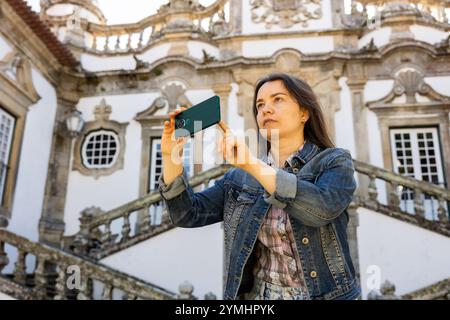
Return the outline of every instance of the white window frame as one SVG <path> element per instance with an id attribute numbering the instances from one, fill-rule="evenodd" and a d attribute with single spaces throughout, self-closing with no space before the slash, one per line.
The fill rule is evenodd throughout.
<path id="1" fill-rule="evenodd" d="M 445 180 L 440 145 L 438 128 L 434 127 L 422 127 L 418 128 L 391 128 L 390 131 L 391 150 L 394 172 L 399 173 L 399 160 L 397 154 L 397 149 L 396 145 L 395 134 L 402 134 L 409 133 L 411 146 L 411 154 L 413 169 L 413 174 L 403 174 L 423 182 L 422 175 L 427 173 L 422 172 L 422 165 L 420 162 L 420 154 L 418 138 L 418 134 L 422 132 L 425 136 L 428 132 L 432 134 L 433 147 L 436 167 L 436 173 L 438 177 L 438 185 L 443 186 Z M 425 211 L 425 218 L 432 220 L 437 220 L 437 211 L 438 203 L 436 199 L 427 197 L 422 195 Z M 414 213 L 414 200 L 410 199 L 406 200 L 401 198 L 403 189 L 401 186 L 400 191 L 400 206 L 402 210 L 410 213 Z"/>
<path id="2" fill-rule="evenodd" d="M 0 127 L 0 133 L 3 134 L 7 133 L 7 141 L 3 141 L 3 135 L 0 139 L 0 164 L 2 167 L 0 169 L 5 171 L 0 174 L 0 200 L 3 205 L 3 198 L 6 184 L 6 180 L 8 172 L 9 166 L 9 161 L 12 145 L 12 140 L 14 135 L 14 131 L 16 123 L 16 119 L 10 114 L 6 111 L 0 107 L 0 126 L 5 118 L 11 121 L 11 125 L 8 132 L 2 132 Z M 6 147 L 4 151 L 4 156 L 2 156 L 2 153 L 4 146 Z"/>
<path id="3" fill-rule="evenodd" d="M 120 152 L 120 145 L 118 136 L 114 131 L 110 130 L 97 130 L 89 133 L 86 137 L 83 142 L 82 149 L 82 161 L 84 166 L 89 169 L 98 169 L 109 168 L 113 166 L 117 160 Z M 95 136 L 99 136 L 97 135 L 110 135 L 114 140 L 116 144 L 116 151 L 110 164 L 89 164 L 87 160 L 87 145 L 91 139 Z"/>

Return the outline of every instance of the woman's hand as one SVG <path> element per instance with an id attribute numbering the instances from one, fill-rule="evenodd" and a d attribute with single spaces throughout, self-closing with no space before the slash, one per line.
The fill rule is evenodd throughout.
<path id="1" fill-rule="evenodd" d="M 181 164 L 182 162 L 183 148 L 190 137 L 180 137 L 175 139 L 174 135 L 175 127 L 175 117 L 180 113 L 186 110 L 186 107 L 181 107 L 169 113 L 170 120 L 164 122 L 164 129 L 162 134 L 161 143 L 161 152 L 163 157 L 167 159 L 170 158 L 171 161 L 176 164 Z"/>
<path id="2" fill-rule="evenodd" d="M 252 155 L 245 142 L 245 138 L 237 137 L 232 134 L 231 130 L 228 126 L 224 121 L 220 121 L 218 124 L 224 132 L 223 137 L 219 139 L 218 148 L 218 153 L 230 164 L 245 170 L 250 166 L 257 163 L 257 158 Z"/>

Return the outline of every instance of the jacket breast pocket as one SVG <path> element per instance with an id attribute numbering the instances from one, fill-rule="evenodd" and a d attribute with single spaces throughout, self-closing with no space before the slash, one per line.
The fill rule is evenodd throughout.
<path id="1" fill-rule="evenodd" d="M 224 217 L 224 226 L 225 238 L 232 241 L 235 239 L 236 231 L 240 223 L 242 223 L 244 219 L 246 214 L 256 201 L 258 195 L 244 191 L 237 191 L 236 189 L 234 194 L 230 194 L 228 199 L 229 203 L 225 206 Z"/>

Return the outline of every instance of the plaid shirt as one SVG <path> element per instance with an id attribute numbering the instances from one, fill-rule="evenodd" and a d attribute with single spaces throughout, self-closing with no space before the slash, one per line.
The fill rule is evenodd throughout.
<path id="1" fill-rule="evenodd" d="M 288 215 L 285 211 L 274 206 L 272 206 L 267 215 L 258 234 L 258 239 L 256 247 L 256 262 L 253 270 L 253 274 L 255 278 L 277 285 L 285 287 L 305 287 L 305 283 L 300 260 L 296 246 L 293 232 Z M 274 167 L 278 167 L 270 152 L 268 158 L 268 164 Z M 285 161 L 285 166 L 290 165 L 294 153 Z"/>

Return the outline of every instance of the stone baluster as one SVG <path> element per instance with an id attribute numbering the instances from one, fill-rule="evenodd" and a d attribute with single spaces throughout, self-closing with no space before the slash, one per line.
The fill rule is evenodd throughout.
<path id="1" fill-rule="evenodd" d="M 415 214 L 420 217 L 425 218 L 424 202 L 423 201 L 422 197 L 422 193 L 420 189 L 416 188 L 414 190 L 414 202 Z"/>
<path id="2" fill-rule="evenodd" d="M 93 287 L 93 282 L 86 273 L 82 269 L 81 276 L 81 286 L 79 289 L 76 299 L 79 300 L 90 300 L 92 299 Z"/>
<path id="3" fill-rule="evenodd" d="M 144 47 L 144 32 L 143 30 L 140 34 L 138 42 L 138 49 L 140 49 Z"/>
<path id="4" fill-rule="evenodd" d="M 0 274 L 1 274 L 3 269 L 9 264 L 9 260 L 7 255 L 5 251 L 5 243 L 2 241 L 0 241 Z"/>
<path id="5" fill-rule="evenodd" d="M 37 289 L 39 296 L 44 300 L 47 295 L 47 276 L 45 270 L 46 261 L 44 257 L 42 256 L 37 256 L 38 262 L 36 267 L 34 280 L 35 284 L 35 288 Z"/>
<path id="6" fill-rule="evenodd" d="M 102 295 L 102 299 L 105 300 L 112 300 L 113 296 L 112 297 L 113 289 L 113 288 L 111 284 L 105 283 Z"/>
<path id="7" fill-rule="evenodd" d="M 97 37 L 96 35 L 93 35 L 93 38 L 92 49 L 96 51 L 98 50 Z"/>
<path id="8" fill-rule="evenodd" d="M 108 248 L 110 245 L 112 241 L 111 225 L 111 221 L 110 220 L 105 223 L 105 229 L 101 237 L 102 248 L 103 250 Z"/>
<path id="9" fill-rule="evenodd" d="M 128 293 L 124 293 L 122 297 L 122 300 L 137 300 L 138 297 L 136 295 Z"/>
<path id="10" fill-rule="evenodd" d="M 204 300 L 217 300 L 217 298 L 215 294 L 211 292 L 209 292 L 204 295 Z"/>
<path id="11" fill-rule="evenodd" d="M 439 222 L 444 223 L 448 223 L 449 219 L 448 214 L 445 208 L 446 204 L 446 200 L 440 197 L 436 200 L 438 201 L 438 210 L 437 208 Z"/>
<path id="12" fill-rule="evenodd" d="M 143 211 L 143 217 L 139 224 L 138 232 L 141 233 L 145 233 L 151 230 L 151 219 L 149 213 L 151 205 L 150 206 L 145 208 Z"/>
<path id="13" fill-rule="evenodd" d="M 110 36 L 110 35 L 106 37 L 105 48 L 105 52 L 109 52 L 112 51 L 110 47 L 112 36 Z"/>
<path id="14" fill-rule="evenodd" d="M 123 217 L 124 221 L 122 228 L 122 233 L 121 231 L 122 237 L 121 242 L 123 242 L 127 241 L 130 237 L 130 232 L 131 230 L 129 218 L 130 214 L 128 211 Z"/>
<path id="15" fill-rule="evenodd" d="M 389 197 L 390 207 L 394 209 L 395 210 L 400 211 L 400 209 L 399 204 L 400 206 L 400 201 L 398 193 L 398 184 L 393 182 L 391 182 L 390 185 L 390 190 Z"/>
<path id="16" fill-rule="evenodd" d="M 73 251 L 78 254 L 87 254 L 89 250 L 89 246 L 91 242 L 91 224 L 93 217 L 89 212 L 83 211 L 79 219 L 80 223 L 80 231 L 76 236 L 72 244 Z"/>
<path id="17" fill-rule="evenodd" d="M 370 180 L 368 188 L 369 201 L 368 201 L 371 207 L 376 208 L 378 207 L 378 202 L 377 197 L 378 199 L 378 193 L 376 183 L 376 176 L 374 175 L 370 175 Z"/>
<path id="18" fill-rule="evenodd" d="M 56 295 L 54 296 L 54 300 L 65 300 L 66 298 L 66 274 L 67 266 L 64 264 L 62 264 L 58 266 L 58 275 L 55 287 L 56 291 Z"/>
<path id="19" fill-rule="evenodd" d="M 126 46 L 126 50 L 130 50 L 132 49 L 131 44 L 132 38 L 132 34 L 130 33 L 129 32 Z"/>
<path id="20" fill-rule="evenodd" d="M 114 50 L 117 51 L 121 50 L 120 49 L 120 37 L 121 39 L 120 35 L 117 35 L 116 42 Z"/>
<path id="21" fill-rule="evenodd" d="M 368 300 L 400 300 L 401 298 L 397 295 L 395 293 L 396 289 L 395 285 L 390 282 L 390 281 L 386 280 L 381 286 L 380 290 L 380 294 L 374 291 L 371 291 L 368 296 Z"/>
<path id="22" fill-rule="evenodd" d="M 207 178 L 209 179 L 204 180 L 203 187 L 203 189 L 207 189 L 209 187 L 210 181 L 212 179 Z"/>
<path id="23" fill-rule="evenodd" d="M 26 282 L 26 265 L 25 263 L 27 254 L 24 250 L 20 249 L 19 248 L 17 260 L 15 263 L 14 272 L 13 270 L 14 281 L 21 284 L 25 284 Z"/>

